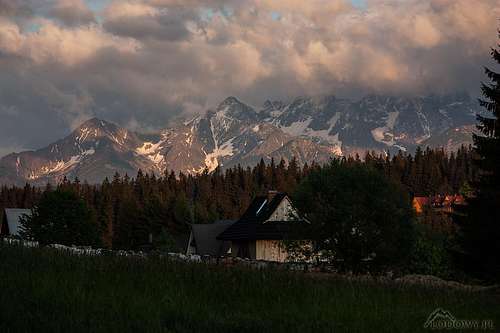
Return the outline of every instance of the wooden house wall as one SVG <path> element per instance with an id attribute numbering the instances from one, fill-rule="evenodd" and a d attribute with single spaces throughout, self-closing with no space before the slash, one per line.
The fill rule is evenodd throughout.
<path id="1" fill-rule="evenodd" d="M 254 259 L 261 260 L 283 262 L 287 260 L 288 254 L 281 244 L 281 241 L 273 240 L 256 240 L 256 258 Z"/>

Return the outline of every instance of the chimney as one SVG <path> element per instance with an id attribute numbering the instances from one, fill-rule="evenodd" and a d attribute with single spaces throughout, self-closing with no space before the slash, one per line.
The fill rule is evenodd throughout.
<path id="1" fill-rule="evenodd" d="M 279 192 L 275 190 L 269 190 L 267 194 L 267 201 L 268 203 L 272 201 L 272 200 Z"/>

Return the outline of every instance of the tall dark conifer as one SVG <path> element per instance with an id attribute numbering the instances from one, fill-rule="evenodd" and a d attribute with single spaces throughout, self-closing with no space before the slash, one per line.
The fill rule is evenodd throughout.
<path id="1" fill-rule="evenodd" d="M 480 135 L 474 135 L 475 152 L 478 156 L 477 162 L 480 172 L 478 181 L 474 183 L 475 195 L 468 200 L 468 205 L 455 217 L 462 228 L 462 244 L 464 263 L 467 270 L 471 273 L 481 278 L 496 280 L 500 280 L 500 262 L 499 258 L 500 252 L 500 127 L 500 74 L 486 67 L 485 72 L 491 83 L 483 83 L 481 88 L 483 96 L 479 103 L 489 112 L 487 116 L 478 115 Z M 492 49 L 491 54 L 496 63 L 500 65 L 500 43 L 497 49 Z"/>

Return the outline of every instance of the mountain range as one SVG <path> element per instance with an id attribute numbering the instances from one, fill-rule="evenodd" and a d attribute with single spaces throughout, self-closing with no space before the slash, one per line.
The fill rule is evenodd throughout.
<path id="1" fill-rule="evenodd" d="M 334 156 L 361 154 L 368 150 L 394 153 L 400 150 L 412 152 L 418 146 L 443 147 L 448 150 L 454 150 L 463 144 L 470 144 L 476 116 L 480 111 L 476 101 L 465 94 L 402 97 L 371 95 L 355 101 L 332 96 L 312 97 L 298 97 L 288 103 L 268 100 L 260 107 L 251 106 L 233 97 L 228 97 L 214 109 L 188 120 L 176 120 L 163 130 L 153 135 L 146 135 L 125 129 L 107 121 L 95 118 L 86 121 L 66 137 L 41 149 L 10 154 L 0 159 L 0 183 L 21 185 L 27 182 L 40 185 L 61 180 L 65 176 L 71 179 L 77 177 L 92 183 L 100 182 L 106 177 L 112 177 L 115 173 L 135 175 L 138 169 L 159 174 L 172 170 L 194 174 L 237 165 L 253 165 L 262 159 L 266 161 L 296 158 L 299 164 L 315 162 L 324 163 Z"/>

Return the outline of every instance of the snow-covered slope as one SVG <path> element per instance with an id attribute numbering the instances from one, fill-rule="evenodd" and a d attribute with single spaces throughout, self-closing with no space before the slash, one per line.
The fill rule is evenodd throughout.
<path id="1" fill-rule="evenodd" d="M 266 101 L 262 107 L 252 107 L 233 97 L 227 98 L 213 110 L 189 120 L 175 122 L 152 138 L 145 139 L 141 135 L 96 118 L 88 120 L 67 137 L 39 150 L 7 155 L 0 160 L 0 183 L 11 183 L 22 184 L 27 181 L 37 184 L 60 180 L 64 176 L 95 182 L 99 182 L 115 173 L 134 175 L 138 169 L 159 174 L 168 171 L 196 173 L 238 165 L 253 165 L 262 159 L 266 161 L 296 158 L 299 163 L 326 162 L 333 156 L 354 154 L 369 150 L 394 152 L 398 150 L 413 151 L 417 145 L 443 146 L 452 149 L 471 142 L 470 130 L 475 122 L 475 114 L 481 111 L 468 95 L 459 95 L 415 97 L 368 96 L 357 101 L 337 98 L 333 96 L 315 97 L 299 97 L 288 103 L 280 101 Z"/>
<path id="2" fill-rule="evenodd" d="M 267 102 L 263 107 L 261 114 L 264 120 L 272 123 L 291 135 L 305 136 L 321 142 L 326 142 L 336 147 L 337 153 L 346 155 L 362 150 L 387 150 L 391 151 L 404 150 L 413 151 L 416 147 L 432 137 L 440 135 L 448 130 L 475 123 L 475 114 L 480 112 L 476 102 L 467 95 L 463 94 L 453 94 L 455 95 L 415 97 L 410 98 L 387 96 L 368 96 L 358 101 L 340 99 L 330 96 L 315 98 L 300 97 L 288 104 L 277 102 Z"/>
<path id="3" fill-rule="evenodd" d="M 136 134 L 105 121 L 94 118 L 87 121 L 65 138 L 39 150 L 10 154 L 0 160 L 0 182 L 21 184 L 27 181 L 37 184 L 44 184 L 49 181 L 55 182 L 59 181 L 65 176 L 72 178 L 76 177 L 91 182 L 96 182 L 108 177 L 112 177 L 115 172 L 126 173 L 134 175 L 139 168 L 148 168 L 152 167 L 148 160 L 133 153 L 134 149 L 142 143 Z"/>

